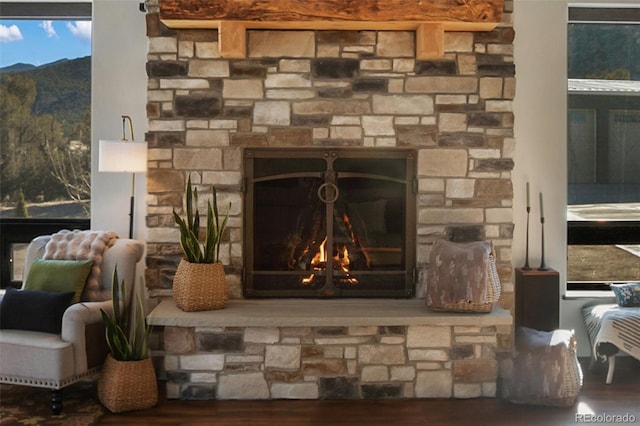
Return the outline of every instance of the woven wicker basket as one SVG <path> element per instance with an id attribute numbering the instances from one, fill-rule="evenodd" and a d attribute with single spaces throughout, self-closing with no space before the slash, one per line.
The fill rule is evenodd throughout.
<path id="1" fill-rule="evenodd" d="M 226 278 L 223 265 L 219 262 L 210 264 L 206 263 L 191 263 L 183 259 L 179 264 L 174 277 L 173 286 L 173 297 L 177 306 L 184 311 L 198 311 L 222 309 L 226 307 L 228 299 L 228 292 Z"/>
<path id="2" fill-rule="evenodd" d="M 109 353 L 101 370 L 98 385 L 98 395 L 101 402 L 107 409 L 114 413 L 150 408 L 156 405 L 158 400 L 158 392 L 155 372 L 151 357 L 138 361 L 123 361 L 115 360 Z"/>
<path id="3" fill-rule="evenodd" d="M 459 243 L 442 240 L 438 240 L 434 245 L 430 257 L 430 265 L 428 273 L 428 284 L 426 298 L 427 305 L 434 311 L 444 312 L 485 313 L 491 312 L 498 301 L 501 293 L 501 283 L 497 272 L 496 261 L 492 243 L 488 241 L 480 241 L 468 243 Z M 471 291 L 464 295 L 454 290 L 454 284 L 460 288 L 462 284 L 466 284 L 468 289 L 471 285 L 475 285 L 476 291 Z M 470 283 L 472 276 L 474 284 Z M 484 263 L 479 262 L 482 258 Z"/>
<path id="4" fill-rule="evenodd" d="M 583 384 L 583 372 L 577 357 L 575 331 L 559 329 L 551 331 L 542 331 L 520 326 L 515 330 L 516 338 L 516 345 L 512 365 L 513 371 L 504 380 L 502 390 L 504 398 L 512 403 L 560 407 L 569 407 L 575 404 Z"/>
<path id="5" fill-rule="evenodd" d="M 577 357 L 577 352 L 575 335 L 572 331 L 572 335 L 568 352 L 565 358 L 565 377 L 564 384 L 561 392 L 562 394 L 562 399 L 558 401 L 558 405 L 565 406 L 572 406 L 575 402 L 583 384 L 583 373 Z"/>
<path id="6" fill-rule="evenodd" d="M 448 312 L 475 313 L 488 313 L 492 311 L 501 294 L 501 283 L 498 275 L 494 255 L 489 255 L 487 263 L 487 274 L 488 282 L 485 291 L 485 295 L 481 301 L 462 300 L 455 302 L 438 304 L 434 303 L 431 307 L 434 311 Z"/>

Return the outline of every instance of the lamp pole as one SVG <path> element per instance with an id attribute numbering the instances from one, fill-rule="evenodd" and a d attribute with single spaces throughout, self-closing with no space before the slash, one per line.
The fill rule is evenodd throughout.
<path id="1" fill-rule="evenodd" d="M 134 133 L 132 121 L 130 117 L 126 115 L 122 115 L 122 139 L 117 141 L 105 140 L 99 140 L 99 171 L 103 172 L 126 173 L 131 173 L 131 190 L 129 210 L 129 238 L 133 239 L 135 199 L 135 173 L 140 172 L 145 172 L 147 169 L 147 142 L 134 143 Z M 127 127 L 129 128 L 130 136 L 130 141 L 127 137 Z"/>
<path id="2" fill-rule="evenodd" d="M 132 181 L 130 201 L 129 226 L 129 238 L 132 239 L 133 237 L 134 207 L 135 203 L 135 172 L 132 172 Z M 132 122 L 131 117 L 127 115 L 122 115 L 123 125 L 123 136 L 122 140 L 127 142 L 126 135 L 126 123 L 128 120 L 131 139 L 132 143 L 134 140 L 134 134 Z"/>

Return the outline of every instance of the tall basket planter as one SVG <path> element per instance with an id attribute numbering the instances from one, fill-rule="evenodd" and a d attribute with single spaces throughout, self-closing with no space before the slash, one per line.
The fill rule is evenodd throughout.
<path id="1" fill-rule="evenodd" d="M 226 308 L 228 299 L 228 292 L 226 278 L 222 262 L 208 263 L 191 263 L 184 259 L 182 259 L 178 266 L 173 282 L 173 297 L 177 306 L 182 310 L 187 312 L 196 311 L 214 310 Z"/>
<path id="2" fill-rule="evenodd" d="M 155 372 L 151 357 L 137 361 L 120 361 L 115 359 L 109 353 L 102 368 L 98 384 L 98 395 L 102 404 L 113 413 L 117 413 L 150 408 L 156 405 L 158 401 L 158 392 Z"/>
<path id="3" fill-rule="evenodd" d="M 113 274 L 111 308 L 108 312 L 101 308 L 101 313 L 105 326 L 105 333 L 106 341 L 110 351 L 103 365 L 98 382 L 98 395 L 101 402 L 106 408 L 115 413 L 149 408 L 155 406 L 158 400 L 158 392 L 155 371 L 152 360 L 149 356 L 148 343 L 151 328 L 146 322 L 144 306 L 140 297 L 135 288 L 131 292 L 127 292 L 125 281 L 119 281 L 116 267 Z M 130 304 L 127 295 L 135 298 L 135 302 Z"/>

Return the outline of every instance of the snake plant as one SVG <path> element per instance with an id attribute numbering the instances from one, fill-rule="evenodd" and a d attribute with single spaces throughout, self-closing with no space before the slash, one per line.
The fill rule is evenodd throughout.
<path id="1" fill-rule="evenodd" d="M 181 218 L 173 209 L 174 218 L 180 229 L 180 245 L 187 261 L 191 263 L 215 263 L 220 261 L 220 248 L 223 234 L 228 222 L 231 204 L 230 202 L 226 217 L 220 223 L 217 204 L 217 195 L 216 188 L 213 186 L 213 203 L 209 200 L 207 203 L 207 210 L 206 225 L 203 242 L 199 240 L 200 230 L 200 217 L 198 209 L 198 193 L 197 188 L 192 189 L 190 176 L 186 186 L 186 220 Z"/>
<path id="2" fill-rule="evenodd" d="M 120 361 L 134 361 L 143 360 L 148 357 L 148 343 L 151 327 L 146 322 L 143 305 L 139 296 L 134 290 L 135 298 L 132 307 L 127 302 L 127 293 L 124 279 L 119 284 L 117 266 L 114 271 L 112 283 L 112 297 L 113 313 L 108 313 L 101 309 L 101 314 L 106 326 L 106 341 L 113 358 Z"/>

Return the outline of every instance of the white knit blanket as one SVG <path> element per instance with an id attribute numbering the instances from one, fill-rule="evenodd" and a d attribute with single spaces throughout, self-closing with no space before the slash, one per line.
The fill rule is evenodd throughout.
<path id="1" fill-rule="evenodd" d="M 68 260 L 92 260 L 93 264 L 81 297 L 81 301 L 87 301 L 100 300 L 100 296 L 104 289 L 101 284 L 102 266 L 103 255 L 105 250 L 112 246 L 118 237 L 116 233 L 112 232 L 98 231 L 63 230 L 53 234 L 45 249 L 44 259 Z"/>
<path id="2" fill-rule="evenodd" d="M 621 307 L 615 304 L 603 304 L 583 307 L 583 314 L 591 342 L 594 356 L 599 359 L 606 360 L 606 356 L 598 352 L 598 346 L 603 343 L 610 343 L 614 345 L 619 349 L 640 360 L 640 307 Z"/>

